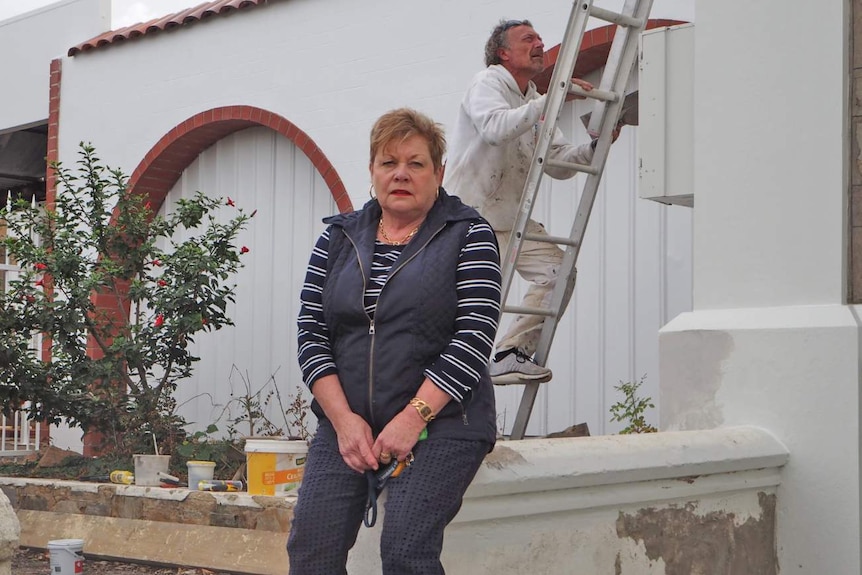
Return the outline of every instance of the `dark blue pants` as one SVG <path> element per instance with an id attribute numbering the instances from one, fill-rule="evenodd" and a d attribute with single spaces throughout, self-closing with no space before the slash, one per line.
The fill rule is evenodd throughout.
<path id="1" fill-rule="evenodd" d="M 386 484 L 387 498 L 381 536 L 381 554 L 383 575 L 439 575 L 444 573 L 440 560 L 444 529 L 461 507 L 463 496 L 490 447 L 486 442 L 436 438 L 430 437 L 414 446 L 415 463 Z M 328 422 L 322 421 L 310 447 L 287 546 L 290 565 L 290 575 L 333 575 L 346 574 L 347 554 L 354 544 L 364 515 L 367 492 L 366 477 L 350 469 L 341 458 L 334 431 Z"/>

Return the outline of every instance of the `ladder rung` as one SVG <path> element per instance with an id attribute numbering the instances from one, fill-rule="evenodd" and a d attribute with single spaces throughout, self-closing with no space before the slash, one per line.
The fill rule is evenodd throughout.
<path id="1" fill-rule="evenodd" d="M 636 18 L 594 6 L 590 7 L 590 16 L 612 23 L 623 26 L 638 28 L 643 26 L 643 19 Z"/>
<path id="2" fill-rule="evenodd" d="M 561 245 L 577 246 L 578 242 L 572 238 L 559 236 L 552 236 L 545 234 L 528 234 L 524 234 L 524 240 Z"/>
<path id="3" fill-rule="evenodd" d="M 556 317 L 556 312 L 546 308 L 539 308 L 523 306 L 507 306 L 509 305 L 503 307 L 503 311 L 507 313 L 512 313 L 524 315 L 538 315 L 548 317 Z"/>
<path id="4" fill-rule="evenodd" d="M 529 384 L 544 383 L 551 380 L 551 375 L 550 373 L 545 377 L 538 379 L 524 379 L 515 373 L 491 377 L 491 380 L 494 385 L 502 386 L 511 385 L 522 385 Z"/>
<path id="5" fill-rule="evenodd" d="M 588 165 L 551 159 L 549 159 L 544 163 L 545 167 L 556 167 L 586 173 L 593 175 L 598 175 L 599 172 L 598 168 Z"/>
<path id="6" fill-rule="evenodd" d="M 568 90 L 569 94 L 580 96 L 606 102 L 615 102 L 619 99 L 619 95 L 611 91 L 602 90 L 595 88 L 589 91 L 585 90 L 576 84 L 570 82 Z"/>

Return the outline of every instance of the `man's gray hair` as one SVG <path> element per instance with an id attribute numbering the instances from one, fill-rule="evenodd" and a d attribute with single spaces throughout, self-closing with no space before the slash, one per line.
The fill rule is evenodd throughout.
<path id="1" fill-rule="evenodd" d="M 501 63 L 499 56 L 499 50 L 503 48 L 509 48 L 508 41 L 507 32 L 512 28 L 523 25 L 532 27 L 530 20 L 507 20 L 503 19 L 493 29 L 485 47 L 485 64 L 488 66 Z"/>

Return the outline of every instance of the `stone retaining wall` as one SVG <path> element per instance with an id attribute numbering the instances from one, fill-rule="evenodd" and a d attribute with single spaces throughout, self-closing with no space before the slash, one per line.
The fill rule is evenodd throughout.
<path id="1" fill-rule="evenodd" d="M 183 488 L 160 488 L 16 478 L 0 478 L 0 487 L 16 510 L 44 511 L 106 517 L 257 530 L 284 533 L 288 532 L 295 497 L 252 496 L 245 493 L 228 493 L 193 491 Z"/>
<path id="2" fill-rule="evenodd" d="M 0 488 L 8 497 L 21 523 L 20 545 L 45 549 L 49 540 L 79 537 L 85 541 L 84 552 L 86 557 L 141 562 L 164 565 L 205 568 L 216 571 L 256 575 L 283 575 L 287 569 L 286 542 L 295 496 L 270 497 L 236 493 L 202 492 L 179 488 L 161 488 L 0 477 Z M 0 575 L 5 575 L 0 565 Z"/>

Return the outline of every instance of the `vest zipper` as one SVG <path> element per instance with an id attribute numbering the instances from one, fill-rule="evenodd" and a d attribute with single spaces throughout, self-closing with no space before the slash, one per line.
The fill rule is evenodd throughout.
<path id="1" fill-rule="evenodd" d="M 369 334 L 371 338 L 369 353 L 368 396 L 368 403 L 369 413 L 371 417 L 371 426 L 376 428 L 373 405 L 373 396 L 374 386 L 373 382 L 374 370 L 374 343 L 376 331 L 374 319 L 366 312 L 369 322 Z M 440 226 L 416 252 L 396 268 L 390 272 L 381 288 L 378 297 L 377 304 L 378 310 L 382 294 L 391 277 L 411 261 L 445 228 L 446 224 Z M 350 242 L 356 254 L 358 263 L 363 280 L 363 289 L 360 297 L 362 298 L 360 304 L 363 310 L 365 309 L 364 302 L 364 296 L 367 286 L 367 279 L 362 263 L 361 255 L 357 246 L 346 230 L 342 229 L 343 234 Z M 462 404 L 462 417 L 466 423 L 466 412 Z"/>
<path id="2" fill-rule="evenodd" d="M 374 356 L 375 324 L 373 320 L 366 310 L 366 315 L 369 321 L 369 328 L 368 333 L 371 337 L 369 350 L 368 373 L 368 408 L 371 421 L 369 423 L 375 428 L 375 418 L 373 404 Z M 363 281 L 363 288 L 360 294 L 360 303 L 361 309 L 365 310 L 364 299 L 364 295 L 367 288 L 367 278 L 362 263 L 361 253 L 350 235 L 342 227 L 342 232 L 351 244 L 356 254 L 358 264 Z"/>

